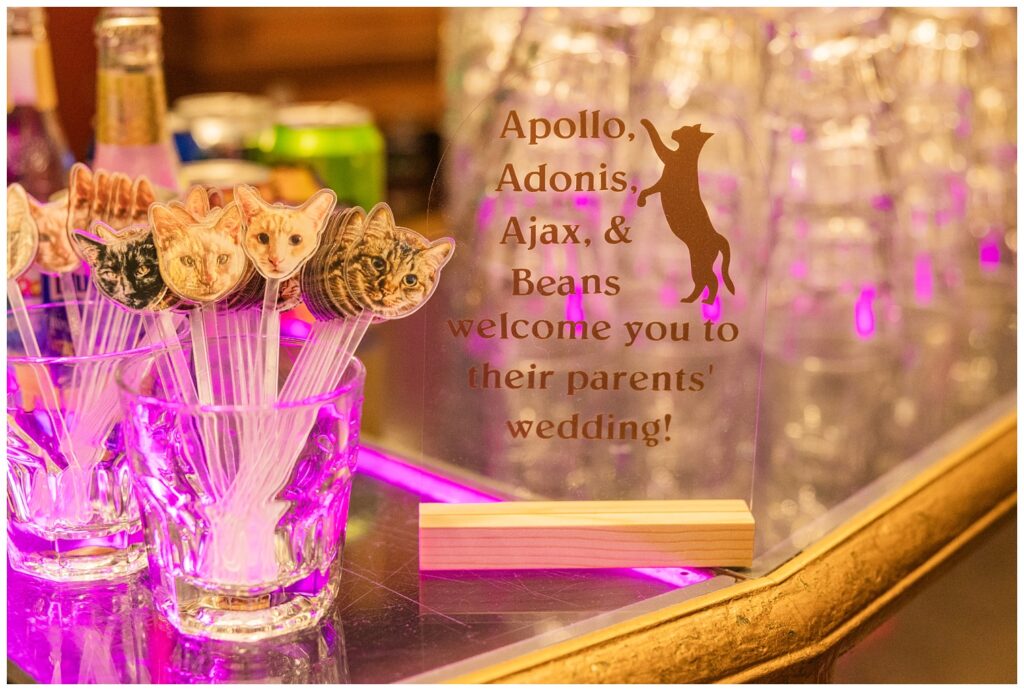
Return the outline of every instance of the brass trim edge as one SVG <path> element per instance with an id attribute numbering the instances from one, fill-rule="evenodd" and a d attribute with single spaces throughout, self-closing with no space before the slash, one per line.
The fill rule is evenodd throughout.
<path id="1" fill-rule="evenodd" d="M 815 661 L 827 664 L 847 644 L 879 622 L 882 615 L 1016 505 L 1016 443 L 1017 415 L 1013 411 L 891 493 L 884 496 L 771 573 L 451 679 L 454 683 L 517 682 L 661 682 L 756 681 L 782 674 L 814 674 Z"/>

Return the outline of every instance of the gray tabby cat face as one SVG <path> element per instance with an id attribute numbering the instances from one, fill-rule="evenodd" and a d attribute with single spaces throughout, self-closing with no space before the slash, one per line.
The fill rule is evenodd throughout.
<path id="1" fill-rule="evenodd" d="M 134 311 L 161 309 L 168 306 L 167 288 L 159 273 L 157 253 L 152 234 L 148 227 L 132 227 L 117 233 L 103 224 L 94 224 L 95 234 L 75 230 L 73 237 L 80 252 L 90 267 L 96 286 L 103 295 Z"/>
<path id="2" fill-rule="evenodd" d="M 428 300 L 437 284 L 442 268 L 451 257 L 455 241 L 445 238 L 432 242 L 412 230 L 396 226 L 389 206 L 382 203 L 374 207 L 368 215 L 359 207 L 335 215 L 331 220 L 320 248 L 302 272 L 302 292 L 304 300 L 311 313 L 320 321 L 352 316 L 363 310 L 369 311 L 379 320 L 399 318 L 412 313 Z"/>
<path id="3" fill-rule="evenodd" d="M 380 318 L 392 319 L 406 316 L 420 307 L 432 294 L 444 265 L 450 260 L 455 241 L 445 238 L 432 242 L 410 229 L 396 226 L 390 207 L 385 204 L 377 204 L 368 214 L 359 238 L 347 252 L 344 267 L 345 281 L 351 298 Z"/>

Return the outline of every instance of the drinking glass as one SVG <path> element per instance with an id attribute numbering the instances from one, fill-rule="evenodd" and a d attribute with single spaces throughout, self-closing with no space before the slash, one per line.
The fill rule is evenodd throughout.
<path id="1" fill-rule="evenodd" d="M 131 465 L 149 553 L 150 577 L 157 607 L 181 633 L 225 640 L 252 641 L 303 629 L 320 621 L 337 594 L 352 475 L 356 463 L 364 373 L 361 363 L 353 359 L 339 382 L 325 383 L 307 398 L 260 403 L 186 404 L 178 393 L 180 368 L 187 368 L 186 377 L 194 376 L 187 343 L 180 349 L 168 349 L 127 361 L 119 373 Z M 214 390 L 230 390 L 248 376 L 232 363 L 218 363 L 215 356 L 212 371 Z M 280 348 L 280 377 L 286 381 L 301 350 L 302 342 L 283 339 Z M 224 352 L 226 344 L 210 341 L 209 353 Z"/>
<path id="2" fill-rule="evenodd" d="M 137 507 L 131 492 L 114 372 L 123 359 L 151 351 L 153 347 L 143 345 L 86 356 L 75 354 L 65 303 L 28 307 L 28 320 L 39 347 L 40 357 L 29 356 L 13 314 L 8 312 L 7 391 L 8 519 L 9 561 L 15 570 L 55 581 L 84 581 L 117 578 L 145 567 L 145 551 Z M 143 343 L 140 318 L 120 312 L 99 327 L 107 329 L 111 343 Z M 112 331 L 119 330 L 124 338 L 118 339 Z"/>

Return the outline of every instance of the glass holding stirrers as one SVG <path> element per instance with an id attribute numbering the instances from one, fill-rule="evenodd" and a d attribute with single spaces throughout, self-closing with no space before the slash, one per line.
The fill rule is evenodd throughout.
<path id="1" fill-rule="evenodd" d="M 260 404 L 236 404 L 228 393 L 222 405 L 186 405 L 177 394 L 177 383 L 160 374 L 187 367 L 188 354 L 176 348 L 128 361 L 119 373 L 123 405 L 131 424 L 126 434 L 149 554 L 151 582 L 157 607 L 182 633 L 226 640 L 256 640 L 305 628 L 320 621 L 336 595 L 340 576 L 340 560 L 358 441 L 364 369 L 353 359 L 340 382 L 303 398 Z M 301 349 L 301 342 L 283 340 L 280 377 L 287 378 Z M 210 358 L 214 362 L 243 346 L 240 338 L 209 342 Z M 228 367 L 215 367 L 214 389 L 230 388 Z"/>
<path id="2" fill-rule="evenodd" d="M 123 576 L 144 567 L 145 553 L 137 507 L 132 494 L 114 372 L 123 359 L 152 349 L 137 338 L 142 334 L 141 319 L 105 303 L 106 309 L 99 309 L 95 326 L 109 337 L 93 355 L 76 355 L 63 303 L 28 308 L 27 319 L 40 351 L 39 356 L 27 356 L 20 325 L 8 314 L 7 402 L 8 510 L 9 558 L 14 569 L 51 580 L 64 581 L 101 580 Z"/>

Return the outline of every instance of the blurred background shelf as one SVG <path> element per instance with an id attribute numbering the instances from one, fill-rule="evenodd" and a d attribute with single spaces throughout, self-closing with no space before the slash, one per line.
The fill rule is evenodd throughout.
<path id="1" fill-rule="evenodd" d="M 165 28 L 164 50 L 169 102 L 188 94 L 225 91 L 278 94 L 283 100 L 310 101 L 342 99 L 370 109 L 385 129 L 417 127 L 438 130 L 443 111 L 443 86 L 439 80 L 440 26 L 444 11 L 439 8 L 407 8 L 400 11 L 386 8 L 163 8 L 162 15 Z M 77 159 L 84 159 L 92 133 L 92 116 L 95 104 L 95 53 L 82 47 L 93 45 L 93 25 L 100 8 L 61 8 L 48 14 L 60 104 L 60 116 Z"/>

